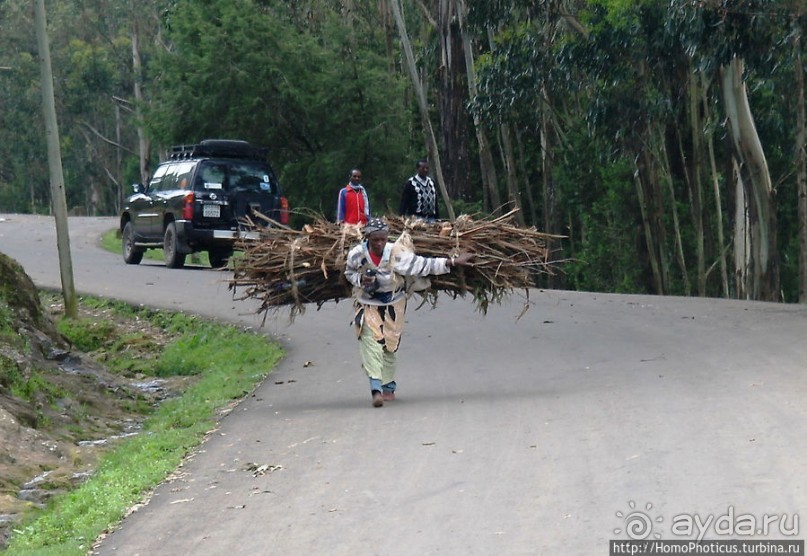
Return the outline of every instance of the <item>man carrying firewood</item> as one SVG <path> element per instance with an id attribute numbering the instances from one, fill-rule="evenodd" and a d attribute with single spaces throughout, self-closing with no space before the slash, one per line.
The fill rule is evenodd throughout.
<path id="1" fill-rule="evenodd" d="M 364 241 L 350 250 L 346 262 L 345 277 L 354 286 L 355 312 L 353 321 L 359 341 L 362 365 L 369 379 L 373 406 L 382 407 L 384 401 L 394 401 L 396 387 L 395 376 L 397 351 L 403 328 L 407 299 L 406 278 L 445 274 L 451 271 L 452 267 L 469 264 L 473 259 L 473 254 L 467 252 L 448 257 L 421 257 L 407 249 L 396 249 L 394 244 L 390 242 L 388 225 L 381 219 L 373 218 L 364 227 Z"/>

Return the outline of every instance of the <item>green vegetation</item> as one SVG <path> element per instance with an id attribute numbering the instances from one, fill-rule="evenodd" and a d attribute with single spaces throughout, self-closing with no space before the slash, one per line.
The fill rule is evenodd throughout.
<path id="1" fill-rule="evenodd" d="M 1 387 L 11 390 L 15 390 L 19 389 L 25 380 L 24 376 L 15 360 L 7 356 L 0 353 L 0 387 Z"/>
<path id="2" fill-rule="evenodd" d="M 61 319 L 57 325 L 57 330 L 68 339 L 75 348 L 83 352 L 91 352 L 97 350 L 110 340 L 116 332 L 116 328 L 113 322 L 105 321 L 98 321 L 94 319 Z"/>
<path id="3" fill-rule="evenodd" d="M 5 301 L 0 293 L 0 339 L 12 343 L 16 343 L 18 339 L 18 336 L 13 328 L 12 314 L 11 309 Z"/>
<path id="4" fill-rule="evenodd" d="M 101 246 L 106 250 L 112 252 L 121 253 L 122 249 L 120 233 L 119 229 L 112 229 L 105 233 L 101 237 Z"/>
<path id="5" fill-rule="evenodd" d="M 145 493 L 166 478 L 214 425 L 219 411 L 251 391 L 271 370 L 283 354 L 281 349 L 260 335 L 243 331 L 234 326 L 206 321 L 184 314 L 132 307 L 125 304 L 85 298 L 82 303 L 109 311 L 110 316 L 123 316 L 130 320 L 146 319 L 149 323 L 175 335 L 176 339 L 163 347 L 150 343 L 154 355 L 152 362 L 136 369 L 118 369 L 119 372 L 147 372 L 156 376 L 193 375 L 193 379 L 181 396 L 162 403 L 145 421 L 142 434 L 121 443 L 103 456 L 92 478 L 72 492 L 55 498 L 47 508 L 15 529 L 6 552 L 10 555 L 36 554 L 85 555 L 97 535 L 123 517 L 128 508 L 140 500 Z M 59 323 L 59 327 L 75 343 L 80 342 L 102 359 L 104 354 L 119 357 L 121 346 L 128 345 L 124 337 L 140 341 L 146 336 L 131 332 L 119 338 L 107 333 L 112 322 L 81 320 L 76 324 Z"/>

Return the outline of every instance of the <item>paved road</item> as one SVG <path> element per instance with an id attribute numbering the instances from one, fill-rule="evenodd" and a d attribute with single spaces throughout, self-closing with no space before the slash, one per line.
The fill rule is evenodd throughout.
<path id="1" fill-rule="evenodd" d="M 350 309 L 346 302 L 308 311 L 291 325 L 283 314 L 263 328 L 283 343 L 289 353 L 269 379 L 228 415 L 172 481 L 158 488 L 148 505 L 128 517 L 96 550 L 101 555 L 304 555 L 607 555 L 609 539 L 629 539 L 626 529 L 649 520 L 653 535 L 682 540 L 685 524 L 725 516 L 720 523 L 741 527 L 766 515 L 785 516 L 784 532 L 791 532 L 807 507 L 807 367 L 807 307 L 759 303 L 533 290 L 527 315 L 515 322 L 525 300 L 517 297 L 481 316 L 468 301 L 441 299 L 436 310 L 410 311 L 399 366 L 399 401 L 373 409 L 348 321 Z M 203 269 L 170 270 L 155 262 L 132 267 L 96 247 L 98 234 L 114 225 L 114 219 L 70 219 L 76 281 L 78 290 L 256 325 L 253 305 L 234 300 L 220 280 L 227 274 Z M 0 250 L 20 261 L 39 286 L 59 286 L 52 219 L 0 214 Z M 280 467 L 258 478 L 245 469 L 248 463 Z M 766 538 L 781 538 L 777 521 Z M 723 538 L 711 526 L 706 537 Z M 795 538 L 804 539 L 803 522 Z"/>

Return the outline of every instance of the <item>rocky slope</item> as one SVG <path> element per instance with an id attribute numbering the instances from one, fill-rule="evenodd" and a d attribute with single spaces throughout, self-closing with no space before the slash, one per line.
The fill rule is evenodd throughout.
<path id="1" fill-rule="evenodd" d="M 79 483 L 91 473 L 99 454 L 117 439 L 135 433 L 143 419 L 142 411 L 166 395 L 169 385 L 145 382 L 141 376 L 122 376 L 114 374 L 88 356 L 75 350 L 57 330 L 54 321 L 61 311 L 60 297 L 52 295 L 44 307 L 32 281 L 15 261 L 0 252 L 0 550 L 10 528 L 29 511 L 43 505 L 50 497 Z M 154 353 L 165 341 L 165 334 L 142 319 L 117 318 L 108 310 L 92 310 L 82 307 L 80 317 L 114 323 L 116 337 L 130 335 L 137 338 L 137 345 L 130 348 Z"/>

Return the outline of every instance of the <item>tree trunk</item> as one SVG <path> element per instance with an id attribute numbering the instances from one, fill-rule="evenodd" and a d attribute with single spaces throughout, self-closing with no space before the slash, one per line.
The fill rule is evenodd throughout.
<path id="1" fill-rule="evenodd" d="M 508 124 L 501 124 L 499 127 L 499 138 L 500 150 L 503 166 L 505 170 L 508 195 L 508 201 L 509 209 L 517 209 L 515 216 L 517 223 L 523 226 L 525 223 L 518 185 L 517 173 L 510 128 Z M 491 29 L 488 29 L 488 42 L 493 49 L 493 34 Z"/>
<path id="2" fill-rule="evenodd" d="M 145 131 L 142 124 L 142 112 L 141 107 L 143 103 L 142 83 L 143 77 L 142 62 L 139 47 L 139 28 L 137 20 L 137 9 L 136 2 L 132 0 L 131 4 L 132 22 L 132 49 L 133 71 L 135 106 L 135 115 L 137 122 L 137 129 L 139 152 L 139 157 L 140 183 L 147 184 L 149 179 L 150 155 L 150 143 L 147 138 Z"/>
<path id="3" fill-rule="evenodd" d="M 428 113 L 424 88 L 419 77 L 410 41 L 407 32 L 401 9 L 400 0 L 391 0 L 391 5 L 399 36 L 405 56 L 406 66 L 412 82 L 416 97 L 424 130 L 426 134 L 431 165 L 434 171 L 450 221 L 455 221 L 455 215 L 444 179 L 436 138 Z"/>
<path id="4" fill-rule="evenodd" d="M 388 4 L 389 0 L 379 0 L 378 9 L 384 32 L 385 44 L 387 58 L 390 62 L 390 66 L 389 68 L 391 73 L 395 71 L 394 39 L 394 23 L 390 20 L 391 13 L 391 9 Z"/>
<path id="5" fill-rule="evenodd" d="M 35 0 L 35 22 L 37 41 L 40 59 L 42 104 L 44 118 L 51 189 L 51 204 L 55 219 L 57 235 L 57 246 L 64 303 L 65 316 L 75 320 L 78 316 L 78 304 L 73 275 L 69 236 L 64 178 L 62 167 L 58 125 L 56 113 L 50 52 L 47 31 L 47 23 L 44 0 Z"/>
<path id="6" fill-rule="evenodd" d="M 495 214 L 500 213 L 501 202 L 498 190 L 498 179 L 489 140 L 484 126 L 478 116 L 474 115 L 473 122 L 477 139 L 481 176 L 483 187 L 483 204 L 486 211 Z M 473 54 L 473 46 L 472 39 L 468 33 L 464 23 L 467 10 L 464 0 L 458 0 L 459 5 L 458 13 L 463 43 L 467 82 L 470 99 L 477 95 L 477 87 L 475 66 Z"/>
<path id="7" fill-rule="evenodd" d="M 707 138 L 707 142 L 710 167 L 710 171 L 712 178 L 713 193 L 715 201 L 715 225 L 717 229 L 718 241 L 718 246 L 717 254 L 721 277 L 721 286 L 724 298 L 728 298 L 730 294 L 729 292 L 728 271 L 726 259 L 726 254 L 723 221 L 722 205 L 716 160 L 714 150 L 714 136 L 713 127 L 710 122 L 711 121 L 707 93 L 707 85 L 704 77 L 704 83 L 700 88 L 704 113 L 704 119 L 705 127 L 709 130 Z"/>
<path id="8" fill-rule="evenodd" d="M 737 162 L 736 158 L 732 157 L 733 179 L 735 186 L 734 249 L 736 299 L 751 299 L 751 276 L 749 272 L 751 261 L 750 244 L 751 246 L 750 225 L 745 192 L 746 188 L 743 183 L 743 177 Z"/>
<path id="9" fill-rule="evenodd" d="M 532 187 L 529 178 L 529 174 L 527 170 L 527 166 L 525 153 L 523 145 L 522 135 L 517 129 L 515 132 L 517 151 L 518 169 L 522 179 L 530 217 L 528 224 L 538 226 L 537 217 L 537 208 L 532 191 Z"/>
<path id="10" fill-rule="evenodd" d="M 671 201 L 671 207 L 673 219 L 673 228 L 675 239 L 675 244 L 676 256 L 681 270 L 684 287 L 684 294 L 690 297 L 691 289 L 687 266 L 684 254 L 680 228 L 680 224 L 677 209 L 677 202 L 673 180 L 666 143 L 663 132 L 659 129 L 659 144 L 658 146 L 660 161 L 662 165 L 661 171 L 663 180 L 667 183 Z"/>
<path id="11" fill-rule="evenodd" d="M 805 105 L 805 82 L 801 50 L 801 29 L 797 26 L 793 39 L 794 55 L 794 70 L 796 93 L 797 126 L 796 135 L 795 163 L 798 194 L 798 222 L 799 244 L 799 303 L 807 303 L 807 117 Z"/>
<path id="12" fill-rule="evenodd" d="M 119 214 L 123 203 L 123 190 L 121 186 L 123 182 L 122 157 L 122 152 L 120 148 L 115 148 L 115 172 L 116 186 L 115 205 L 114 209 L 116 214 Z M 115 106 L 116 124 L 115 128 L 116 132 L 116 141 L 119 146 L 122 140 L 121 131 L 122 126 L 121 111 L 120 105 L 116 102 Z"/>
<path id="13" fill-rule="evenodd" d="M 545 88 L 543 94 L 546 108 L 541 112 L 541 130 L 540 134 L 541 154 L 541 166 L 543 197 L 543 228 L 546 233 L 553 234 L 560 234 L 560 229 L 558 209 L 558 193 L 554 175 L 554 161 L 553 154 L 555 150 L 555 145 L 559 143 L 558 129 L 551 117 L 549 108 L 552 104 Z"/>
<path id="14" fill-rule="evenodd" d="M 648 209 L 648 219 L 654 235 L 647 239 L 655 241 L 654 251 L 657 256 L 657 261 L 660 272 L 660 283 L 661 289 L 656 292 L 660 295 L 668 294 L 670 279 L 670 264 L 667 249 L 666 231 L 664 225 L 663 187 L 661 183 L 660 174 L 656 161 L 648 148 L 642 148 L 640 156 L 640 170 L 642 174 L 642 181 L 645 186 L 644 191 L 645 202 Z M 646 132 L 647 138 L 644 144 L 652 144 L 652 132 L 649 128 Z"/>
<path id="15" fill-rule="evenodd" d="M 642 219 L 646 245 L 656 293 L 660 295 L 664 293 L 664 288 L 658 256 L 656 252 L 653 229 L 650 217 L 650 209 L 647 202 L 647 197 L 641 175 L 641 171 L 637 163 L 634 173 L 634 178 Z"/>
<path id="16" fill-rule="evenodd" d="M 518 180 L 510 127 L 506 124 L 500 125 L 500 135 L 502 150 L 502 158 L 506 173 L 508 193 L 508 197 L 510 208 L 519 210 L 515 214 L 516 221 L 519 225 L 524 226 L 525 222 L 518 184 Z"/>
<path id="17" fill-rule="evenodd" d="M 342 17 L 344 22 L 350 31 L 352 32 L 354 28 L 356 16 L 355 15 L 355 8 L 353 0 L 341 0 L 341 7 Z"/>
<path id="18" fill-rule="evenodd" d="M 554 176 L 554 168 L 553 157 L 549 154 L 554 152 L 554 147 L 557 138 L 554 132 L 554 127 L 548 114 L 548 109 L 543 109 L 541 113 L 540 143 L 541 147 L 541 167 L 543 204 L 543 221 L 542 226 L 544 231 L 549 234 L 559 234 L 560 230 L 558 208 L 558 193 L 557 186 Z M 548 288 L 558 287 L 563 282 L 563 277 L 551 273 L 546 276 L 546 283 Z M 550 106 L 547 92 L 544 88 L 545 106 Z M 557 255 L 551 250 L 548 257 L 554 260 Z"/>
<path id="19" fill-rule="evenodd" d="M 466 105 L 468 98 L 465 71 L 464 53 L 458 15 L 456 0 L 439 0 L 438 6 L 437 25 L 440 55 L 438 99 L 440 108 L 440 130 L 442 139 L 444 175 L 448 192 L 451 198 L 467 200 L 471 198 L 472 192 L 470 181 L 470 162 L 468 158 L 468 143 L 469 135 Z"/>
<path id="20" fill-rule="evenodd" d="M 765 156 L 754 123 L 743 78 L 744 62 L 736 56 L 727 66 L 722 67 L 722 85 L 729 135 L 744 187 L 750 227 L 750 249 L 752 280 L 751 299 L 772 301 L 779 300 L 779 282 L 775 203 L 774 194 Z"/>
<path id="21" fill-rule="evenodd" d="M 698 73 L 693 68 L 689 73 L 689 105 L 690 129 L 692 144 L 691 169 L 691 177 L 689 181 L 689 187 L 691 203 L 691 212 L 695 235 L 697 263 L 697 285 L 698 295 L 702 297 L 706 296 L 706 277 L 703 202 L 703 183 L 702 178 L 704 171 L 703 127 L 701 122 L 699 108 L 700 104 L 699 99 Z"/>

